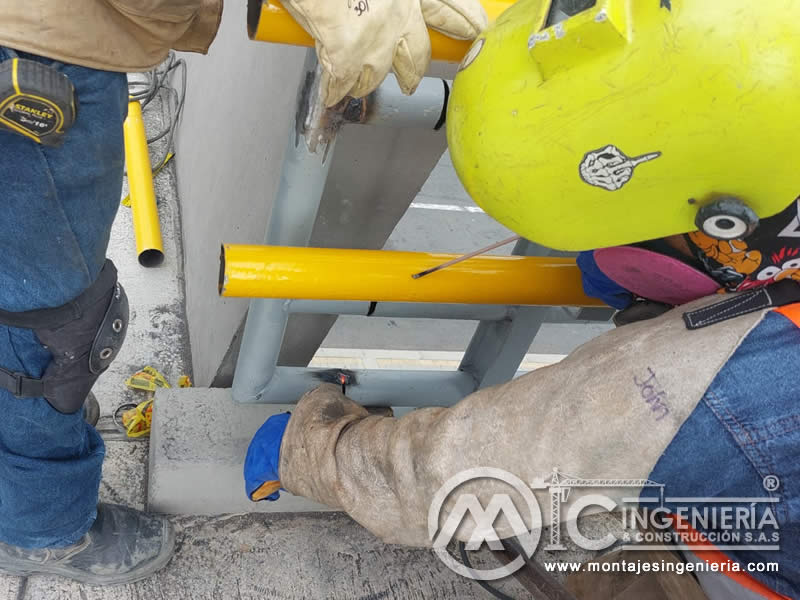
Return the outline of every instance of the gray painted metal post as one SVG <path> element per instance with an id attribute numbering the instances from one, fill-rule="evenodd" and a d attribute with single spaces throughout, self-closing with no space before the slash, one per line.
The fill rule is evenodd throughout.
<path id="1" fill-rule="evenodd" d="M 476 330 L 465 353 L 459 369 L 469 374 L 476 380 L 478 389 L 508 381 L 514 377 L 526 353 L 547 316 L 547 309 L 543 307 L 519 306 L 513 308 L 513 316 L 503 321 L 482 321 Z M 513 254 L 531 256 L 547 256 L 549 250 L 521 238 L 514 247 Z M 537 281 L 531 281 L 529 285 L 537 285 Z"/>
<path id="2" fill-rule="evenodd" d="M 305 68 L 307 76 L 301 84 L 296 128 L 290 133 L 278 189 L 274 202 L 265 239 L 266 244 L 289 246 L 308 246 L 330 166 L 335 139 L 335 133 L 322 143 L 310 138 L 315 132 L 314 122 L 308 122 L 316 117 L 315 106 L 320 107 L 316 53 L 312 49 L 307 52 Z M 233 398 L 241 402 L 258 402 L 273 377 L 289 314 L 289 301 L 280 299 L 252 299 L 250 305 L 232 387 Z"/>
<path id="3" fill-rule="evenodd" d="M 318 314 L 394 318 L 421 318 L 455 320 L 497 321 L 511 319 L 518 311 L 516 306 L 500 305 L 445 304 L 431 303 L 374 302 L 317 300 L 292 300 L 288 310 L 292 314 Z M 578 324 L 608 321 L 615 309 L 597 307 L 580 309 L 576 308 L 556 306 L 542 306 L 543 323 L 555 324 L 562 323 Z"/>
<path id="4" fill-rule="evenodd" d="M 365 113 L 359 122 L 366 124 L 399 127 L 413 127 L 429 129 L 439 128 L 443 125 L 450 85 L 447 81 L 434 78 L 423 78 L 413 95 L 409 96 L 403 94 L 394 75 L 389 74 L 381 86 L 365 99 Z"/>
<path id="5" fill-rule="evenodd" d="M 289 309 L 290 313 L 345 315 L 376 317 L 449 319 L 456 320 L 500 320 L 509 318 L 511 311 L 511 307 L 502 305 L 480 305 L 378 302 L 298 300 L 292 300 Z"/>
<path id="6" fill-rule="evenodd" d="M 341 369 L 330 369 L 278 366 L 268 387 L 260 402 L 272 404 L 294 404 L 307 392 L 324 383 L 333 383 L 341 387 L 340 376 L 344 376 L 346 383 L 345 389 L 347 396 L 364 406 L 450 406 L 476 390 L 476 382 L 469 374 L 459 371 L 407 370 L 372 369 L 352 371 Z"/>

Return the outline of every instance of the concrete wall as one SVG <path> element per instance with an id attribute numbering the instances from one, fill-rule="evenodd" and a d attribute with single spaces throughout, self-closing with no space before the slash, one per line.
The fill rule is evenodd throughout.
<path id="1" fill-rule="evenodd" d="M 186 55 L 189 69 L 186 105 L 177 137 L 176 161 L 184 240 L 187 313 L 196 385 L 229 385 L 238 350 L 236 334 L 247 308 L 247 300 L 218 298 L 217 289 L 219 247 L 222 242 L 261 243 L 278 181 L 287 136 L 295 110 L 295 100 L 305 49 L 252 42 L 246 36 L 246 2 L 226 2 L 220 33 L 208 56 Z M 380 248 L 426 179 L 446 146 L 444 132 L 349 126 L 340 136 L 311 244 L 322 246 Z M 282 364 L 306 364 L 326 334 L 334 319 L 308 315 L 291 318 L 281 359 Z M 452 74 L 450 65 L 435 69 L 438 77 Z"/>
<path id="2" fill-rule="evenodd" d="M 188 86 L 183 118 L 177 133 L 176 150 L 178 190 L 181 204 L 184 244 L 187 311 L 196 385 L 207 385 L 225 353 L 247 307 L 247 301 L 242 299 L 220 299 L 217 293 L 218 261 L 221 242 L 260 243 L 263 239 L 268 215 L 267 208 L 276 190 L 285 144 L 295 108 L 295 97 L 304 56 L 304 49 L 250 42 L 246 32 L 246 2 L 226 2 L 220 31 L 208 55 L 184 55 L 188 63 Z"/>

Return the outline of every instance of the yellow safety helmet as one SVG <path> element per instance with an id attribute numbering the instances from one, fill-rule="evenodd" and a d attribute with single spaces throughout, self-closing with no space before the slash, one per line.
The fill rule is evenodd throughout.
<path id="1" fill-rule="evenodd" d="M 455 168 L 468 192 L 487 213 L 522 236 L 555 249 L 578 250 L 625 244 L 699 229 L 722 240 L 749 235 L 759 220 L 785 209 L 800 192 L 797 136 L 800 120 L 800 2 L 789 0 L 560 0 L 521 0 L 511 7 L 477 40 L 463 60 L 452 91 L 447 120 L 449 146 Z"/>

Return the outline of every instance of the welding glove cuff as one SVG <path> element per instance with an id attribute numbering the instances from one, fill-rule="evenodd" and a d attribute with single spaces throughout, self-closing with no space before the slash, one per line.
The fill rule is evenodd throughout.
<path id="1" fill-rule="evenodd" d="M 244 475 L 246 491 L 248 498 L 254 501 L 267 500 L 273 501 L 279 499 L 279 461 L 281 444 L 291 413 L 287 412 L 269 417 L 256 433 L 249 444 L 244 465 Z"/>
<path id="2" fill-rule="evenodd" d="M 324 102 L 328 107 L 336 104 L 346 96 L 363 97 L 379 86 L 390 70 L 394 72 L 401 90 L 408 95 L 414 91 L 427 70 L 431 54 L 428 26 L 457 39 L 474 39 L 488 24 L 487 16 L 478 0 L 350 0 L 339 2 L 324 0 L 287 0 L 284 5 L 294 18 L 316 40 L 316 49 L 322 70 L 321 87 Z"/>

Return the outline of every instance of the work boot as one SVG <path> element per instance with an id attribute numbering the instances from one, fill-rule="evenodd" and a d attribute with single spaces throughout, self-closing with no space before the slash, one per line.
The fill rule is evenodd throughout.
<path id="1" fill-rule="evenodd" d="M 97 509 L 97 518 L 87 533 L 75 544 L 62 548 L 27 549 L 0 543 L 0 573 L 19 576 L 42 574 L 63 576 L 80 582 L 95 585 L 113 585 L 133 582 L 150 576 L 165 566 L 171 558 L 175 543 L 174 529 L 165 517 L 147 514 L 137 510 L 117 505 L 100 503 Z"/>
<path id="2" fill-rule="evenodd" d="M 89 392 L 83 406 L 83 415 L 86 422 L 93 427 L 97 425 L 100 414 L 100 409 L 99 404 L 95 396 L 92 392 Z"/>

